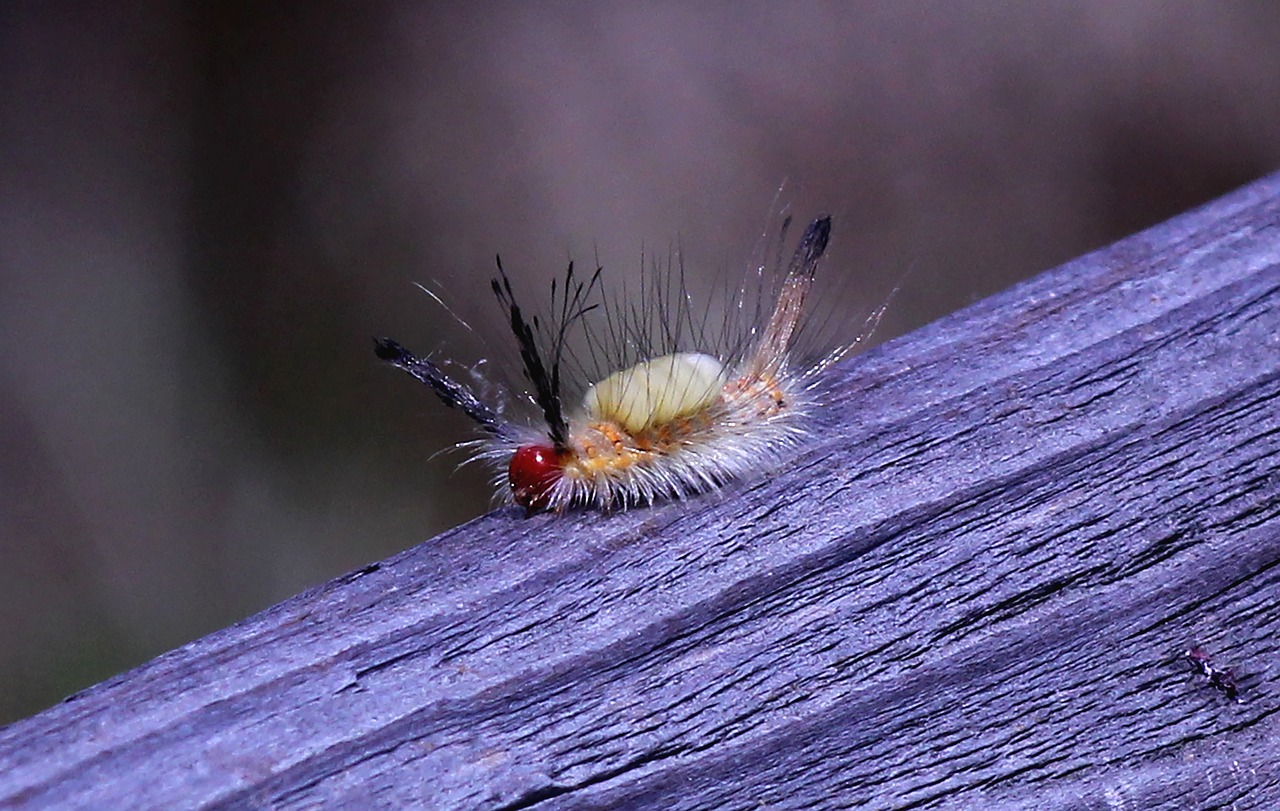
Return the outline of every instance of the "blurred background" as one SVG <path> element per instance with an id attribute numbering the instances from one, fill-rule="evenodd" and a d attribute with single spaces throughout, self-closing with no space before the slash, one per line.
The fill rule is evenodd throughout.
<path id="1" fill-rule="evenodd" d="M 888 338 L 1280 168 L 1280 4 L 1111 2 L 853 3 L 132 3 L 114 11 L 71 2 L 7 3 L 0 14 L 0 724 L 34 712 L 76 690 L 353 568 L 411 546 L 489 508 L 485 475 L 438 451 L 471 435 L 466 420 L 372 356 L 372 335 L 389 335 L 418 350 L 474 362 L 487 349 L 412 285 L 432 284 L 487 337 L 509 351 L 486 287 L 497 252 L 534 303 L 571 256 L 624 276 L 678 246 L 691 272 L 741 267 L 784 202 L 803 219 L 825 210 L 836 216 L 829 268 L 839 268 L 859 319 L 910 271 L 877 337 Z"/>

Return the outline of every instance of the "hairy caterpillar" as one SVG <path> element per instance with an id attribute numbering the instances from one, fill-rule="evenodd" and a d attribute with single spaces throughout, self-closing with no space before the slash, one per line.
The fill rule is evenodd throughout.
<path id="1" fill-rule="evenodd" d="M 499 408 L 483 401 L 470 387 L 446 375 L 438 365 L 385 338 L 376 341 L 376 355 L 426 384 L 448 406 L 460 409 L 479 425 L 484 437 L 473 443 L 473 456 L 499 469 L 497 484 L 510 500 L 532 512 L 584 506 L 610 510 L 705 492 L 776 464 L 804 435 L 804 416 L 813 406 L 811 391 L 815 375 L 854 347 L 847 343 L 804 367 L 791 354 L 815 275 L 830 238 L 831 219 L 819 216 L 806 228 L 782 278 L 776 286 L 751 308 L 745 285 L 730 304 L 733 326 L 714 349 L 683 294 L 673 300 L 660 294 L 638 305 L 622 302 L 603 308 L 598 300 L 601 269 L 585 280 L 575 276 L 571 263 L 561 286 L 552 285 L 552 311 L 550 319 L 528 318 L 517 302 L 501 260 L 491 286 L 518 345 L 523 373 L 543 422 L 537 428 L 507 419 Z M 565 337 L 599 309 L 604 323 L 594 336 L 614 362 L 631 354 L 632 361 L 588 385 L 580 403 L 565 403 L 562 373 L 571 364 Z M 872 329 L 884 311 L 884 305 L 866 321 Z"/>

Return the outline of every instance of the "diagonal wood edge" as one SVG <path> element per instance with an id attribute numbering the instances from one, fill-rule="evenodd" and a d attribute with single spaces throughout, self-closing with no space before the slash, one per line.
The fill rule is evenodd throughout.
<path id="1" fill-rule="evenodd" d="M 735 808 L 864 805 L 874 807 L 1169 808 L 1280 803 L 1274 672 L 1280 626 L 1280 174 L 997 295 L 830 371 L 820 436 L 785 470 L 720 495 L 657 509 L 559 518 L 502 510 L 294 598 L 0 730 L 0 807 L 297 807 L 311 805 L 467 808 Z M 1179 659 L 1194 644 L 1239 675 L 1240 701 L 1229 701 Z"/>

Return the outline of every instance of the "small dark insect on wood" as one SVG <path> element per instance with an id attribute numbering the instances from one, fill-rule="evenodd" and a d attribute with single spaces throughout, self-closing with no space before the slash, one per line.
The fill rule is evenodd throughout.
<path id="1" fill-rule="evenodd" d="M 1184 658 L 1196 672 L 1208 679 L 1210 685 L 1230 699 L 1240 702 L 1238 682 L 1232 670 L 1214 665 L 1211 656 L 1199 647 L 1193 647 L 1184 652 Z"/>

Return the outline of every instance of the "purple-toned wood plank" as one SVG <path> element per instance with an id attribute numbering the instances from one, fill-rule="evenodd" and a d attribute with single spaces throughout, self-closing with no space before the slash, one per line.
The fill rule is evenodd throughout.
<path id="1" fill-rule="evenodd" d="M 997 295 L 832 370 L 816 440 L 778 473 L 689 503 L 621 513 L 526 517 L 502 510 L 278 605 L 0 730 L 0 806 L 70 808 L 316 807 L 529 808 L 1280 808 L 1280 693 L 1274 684 L 1280 635 L 1280 174 Z M 1233 697 L 1187 662 L 1191 647 L 1231 674 Z"/>

